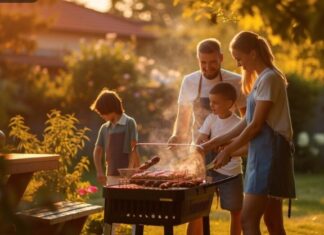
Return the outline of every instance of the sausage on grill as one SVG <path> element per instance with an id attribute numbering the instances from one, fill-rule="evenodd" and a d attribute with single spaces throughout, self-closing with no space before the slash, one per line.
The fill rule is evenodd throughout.
<path id="1" fill-rule="evenodd" d="M 156 156 L 151 159 L 147 161 L 142 164 L 141 165 L 139 168 L 141 170 L 145 170 L 152 166 L 156 164 L 160 161 L 160 157 Z"/>

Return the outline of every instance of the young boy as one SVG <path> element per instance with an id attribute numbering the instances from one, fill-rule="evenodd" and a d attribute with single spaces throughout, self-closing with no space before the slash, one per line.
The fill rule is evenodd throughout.
<path id="1" fill-rule="evenodd" d="M 119 177 L 118 168 L 133 168 L 139 166 L 139 157 L 135 148 L 138 138 L 136 123 L 134 119 L 125 114 L 121 99 L 118 94 L 105 88 L 100 93 L 90 108 L 92 110 L 98 113 L 106 122 L 100 128 L 94 150 L 93 157 L 98 181 L 103 185 L 119 184 Z M 106 165 L 106 175 L 103 171 L 102 162 L 102 156 L 105 155 Z"/>
<path id="2" fill-rule="evenodd" d="M 235 126 L 241 120 L 238 116 L 230 111 L 230 109 L 234 104 L 237 97 L 235 88 L 228 83 L 223 82 L 216 85 L 210 90 L 209 95 L 210 105 L 212 113 L 207 116 L 203 124 L 199 130 L 199 135 L 196 143 L 201 144 L 214 137 L 225 133 Z M 231 217 L 230 235 L 237 235 L 241 234 L 241 230 L 240 217 L 243 199 L 242 161 L 240 157 L 232 157 L 230 162 L 226 165 L 216 170 L 211 170 L 207 173 L 215 181 L 234 175 L 240 174 L 241 176 L 227 183 L 222 184 L 217 187 L 217 194 L 219 195 L 221 208 L 230 211 Z M 201 234 L 202 228 L 202 222 L 200 219 L 193 222 L 192 229 L 193 231 L 187 234 Z M 207 153 L 206 160 L 207 163 L 212 160 L 217 156 L 217 151 Z M 236 154 L 245 152 L 246 148 L 239 150 Z"/>

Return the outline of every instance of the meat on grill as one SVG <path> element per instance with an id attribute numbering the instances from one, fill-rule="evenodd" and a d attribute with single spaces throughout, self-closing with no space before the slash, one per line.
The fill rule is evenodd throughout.
<path id="1" fill-rule="evenodd" d="M 136 184 L 123 184 L 119 185 L 114 185 L 109 187 L 116 188 L 131 189 L 140 189 L 144 188 L 143 186 Z"/>
<path id="2" fill-rule="evenodd" d="M 194 177 L 193 175 L 187 174 L 184 172 L 169 171 L 165 170 L 159 170 L 161 171 L 156 171 L 152 172 L 146 171 L 139 173 L 133 175 L 130 180 L 130 183 L 135 184 L 137 184 L 146 187 L 158 187 L 162 189 L 164 189 L 174 187 L 192 187 L 197 186 L 204 182 L 202 178 Z"/>
<path id="3" fill-rule="evenodd" d="M 140 165 L 139 169 L 142 170 L 146 170 L 152 166 L 156 164 L 160 161 L 160 158 L 157 156 L 156 156 L 151 159 L 147 161 Z"/>
<path id="4" fill-rule="evenodd" d="M 193 177 L 185 174 L 187 173 L 183 172 L 181 172 L 162 170 L 164 171 L 153 171 L 155 172 L 146 171 L 139 173 L 134 174 L 131 178 L 132 179 L 144 179 L 142 178 L 148 179 L 167 180 L 177 179 L 186 177 L 187 178 L 189 179 Z"/>

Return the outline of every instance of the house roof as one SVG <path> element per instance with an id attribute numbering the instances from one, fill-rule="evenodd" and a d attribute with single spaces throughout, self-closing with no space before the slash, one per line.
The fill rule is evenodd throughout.
<path id="1" fill-rule="evenodd" d="M 52 4 L 30 3 L 0 3 L 0 10 L 5 8 L 6 12 L 19 12 L 20 15 L 23 12 L 27 14 L 33 12 L 46 19 L 54 19 L 49 29 L 53 30 L 64 31 L 76 33 L 104 34 L 111 33 L 115 33 L 119 36 L 135 36 L 140 38 L 152 39 L 156 37 L 152 33 L 145 31 L 140 23 L 124 18 L 115 16 L 108 13 L 102 13 L 71 2 L 60 0 Z"/>

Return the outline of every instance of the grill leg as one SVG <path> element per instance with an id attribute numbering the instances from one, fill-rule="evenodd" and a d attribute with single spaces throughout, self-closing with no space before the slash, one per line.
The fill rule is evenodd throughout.
<path id="1" fill-rule="evenodd" d="M 137 224 L 135 226 L 135 235 L 143 235 L 143 229 L 144 231 L 143 227 L 145 226 Z"/>
<path id="2" fill-rule="evenodd" d="M 111 235 L 112 233 L 112 224 L 106 223 L 104 225 L 104 230 L 103 228 L 104 232 L 103 230 L 104 233 L 102 234 L 107 235 Z"/>
<path id="3" fill-rule="evenodd" d="M 173 235 L 173 226 L 164 226 L 164 235 Z"/>
<path id="4" fill-rule="evenodd" d="M 210 235 L 210 229 L 209 216 L 204 216 L 203 219 L 203 235 Z"/>

